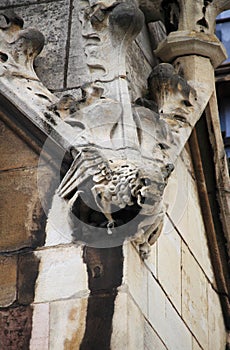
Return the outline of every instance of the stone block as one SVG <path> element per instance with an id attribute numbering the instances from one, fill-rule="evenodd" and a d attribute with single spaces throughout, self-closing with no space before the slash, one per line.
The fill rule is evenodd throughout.
<path id="1" fill-rule="evenodd" d="M 127 286 L 130 293 L 142 311 L 145 316 L 147 313 L 147 274 L 148 272 L 146 267 L 140 257 L 138 252 L 134 246 L 130 242 L 126 242 L 123 247 L 124 259 L 124 267 L 123 280 L 123 284 Z"/>
<path id="2" fill-rule="evenodd" d="M 34 254 L 40 259 L 39 272 L 36 283 L 35 298 L 36 303 L 44 302 L 69 298 L 76 296 L 84 296 L 88 294 L 88 278 L 85 264 L 83 264 L 81 247 L 73 246 L 61 246 L 59 247 L 46 249 L 38 251 Z"/>
<path id="3" fill-rule="evenodd" d="M 32 167 L 37 166 L 38 156 L 16 133 L 11 130 L 5 122 L 0 120 L 0 145 L 1 161 L 0 170 L 6 170 L 24 167 L 27 166 Z"/>
<path id="4" fill-rule="evenodd" d="M 209 347 L 210 349 L 221 350 L 225 348 L 226 344 L 226 331 L 222 312 L 219 297 L 217 293 L 215 291 L 209 283 L 208 286 L 208 341 Z"/>
<path id="5" fill-rule="evenodd" d="M 185 162 L 184 159 L 187 161 L 189 160 L 189 156 L 184 149 L 181 156 L 176 160 L 175 168 L 172 173 L 170 177 L 164 193 L 164 203 L 166 207 L 167 212 L 172 220 L 176 228 L 185 214 L 188 205 L 188 201 L 190 190 L 190 175 L 188 171 L 188 167 Z M 164 233 L 167 233 L 166 228 L 165 229 Z"/>
<path id="6" fill-rule="evenodd" d="M 187 350 L 192 350 L 192 335 L 189 329 L 188 329 L 183 321 L 174 308 L 168 300 L 166 300 L 165 310 L 166 326 L 165 339 L 165 343 L 168 349 Z M 162 334 L 162 339 L 164 340 L 163 336 Z"/>
<path id="7" fill-rule="evenodd" d="M 202 350 L 201 346 L 199 344 L 195 338 L 193 336 L 192 342 L 192 346 L 193 344 L 192 350 Z"/>
<path id="8" fill-rule="evenodd" d="M 46 87 L 52 90 L 63 88 L 64 76 L 64 71 L 68 30 L 69 14 L 69 0 L 60 0 L 60 1 L 36 3 L 18 7 L 16 10 L 17 14 L 24 18 L 24 27 L 33 27 L 41 31 L 45 37 L 45 46 L 35 61 L 35 68 L 38 76 Z"/>
<path id="9" fill-rule="evenodd" d="M 123 350 L 144 349 L 144 319 L 143 315 L 129 293 L 124 288 L 120 288 L 117 296 L 115 300 L 115 304 L 113 320 L 113 329 L 111 339 L 111 350 Z"/>
<path id="10" fill-rule="evenodd" d="M 158 245 L 157 241 L 155 244 L 151 246 L 151 249 L 150 254 L 146 260 L 145 259 L 144 263 L 147 267 L 152 273 L 153 275 L 157 277 L 157 243 Z"/>
<path id="11" fill-rule="evenodd" d="M 55 302 L 50 303 L 50 335 L 49 333 L 50 342 L 49 349 L 64 349 L 68 350 L 75 349 L 79 349 L 85 330 L 86 317 L 87 309 L 87 298 L 81 298 L 77 299 L 73 299 Z"/>
<path id="12" fill-rule="evenodd" d="M 25 247 L 30 247 L 34 245 L 39 237 L 36 234 L 41 224 L 41 210 L 37 190 L 37 179 L 36 177 L 37 173 L 36 169 L 21 169 L 17 171 L 3 172 L 0 176 L 0 185 L 1 210 L 0 217 L 0 251 L 7 251 L 16 250 Z"/>
<path id="13" fill-rule="evenodd" d="M 164 196 L 164 201 L 167 208 L 167 212 L 172 220 L 177 229 L 190 248 L 196 258 L 210 280 L 214 283 L 214 275 L 212 269 L 206 235 L 202 216 L 199 201 L 196 184 L 195 181 L 191 175 L 191 171 L 192 167 L 189 154 L 185 149 L 179 159 L 177 160 L 175 169 L 170 177 Z M 166 226 L 164 232 L 166 233 L 171 231 L 170 226 Z"/>
<path id="14" fill-rule="evenodd" d="M 42 304 L 34 304 L 33 307 L 33 321 L 32 325 L 33 325 L 31 334 L 30 345 L 30 350 L 39 350 L 37 349 L 48 350 L 49 348 L 49 313 L 50 311 L 49 304 L 44 303 Z"/>
<path id="15" fill-rule="evenodd" d="M 161 350 L 165 350 L 167 349 L 157 334 L 154 330 L 149 324 L 149 323 L 145 321 L 144 328 L 144 350 L 154 350 L 152 349 Z"/>
<path id="16" fill-rule="evenodd" d="M 158 278 L 160 283 L 164 289 L 169 298 L 176 308 L 179 313 L 181 313 L 181 239 L 175 229 L 170 233 L 166 234 L 163 232 L 158 240 Z"/>
<path id="17" fill-rule="evenodd" d="M 148 273 L 148 312 L 147 317 L 154 330 L 155 330 L 160 337 L 165 334 L 166 327 L 165 318 L 165 314 L 166 296 L 165 294 L 151 273 Z"/>
<path id="18" fill-rule="evenodd" d="M 154 329 L 168 349 L 187 350 L 192 350 L 192 336 L 190 332 L 183 321 L 165 295 L 161 288 L 153 277 L 149 273 L 148 284 L 148 319 Z"/>
<path id="19" fill-rule="evenodd" d="M 51 210 L 49 212 L 46 227 L 46 239 L 45 246 L 52 246 L 71 243 L 73 239 L 72 234 L 72 229 L 69 222 L 68 217 L 68 207 L 66 201 L 61 200 L 59 196 L 56 193 L 53 197 Z"/>
<path id="20" fill-rule="evenodd" d="M 17 292 L 16 288 L 17 280 L 17 256 L 0 256 L 0 307 L 6 307 L 12 304 L 16 299 Z"/>
<path id="21" fill-rule="evenodd" d="M 18 276 L 17 280 L 18 292 L 18 300 L 19 304 L 27 305 L 28 304 L 32 303 L 34 299 L 34 296 L 35 284 L 38 273 L 39 263 L 39 259 L 33 254 L 35 253 L 27 253 L 25 254 L 20 254 L 18 260 Z"/>
<path id="22" fill-rule="evenodd" d="M 182 314 L 183 318 L 190 328 L 204 349 L 208 349 L 208 310 L 207 287 L 207 281 L 205 276 L 199 265 L 191 254 L 186 245 L 183 242 L 182 247 Z"/>
<path id="23" fill-rule="evenodd" d="M 11 349 L 9 350 L 29 349 L 29 343 L 31 334 L 32 322 L 32 310 L 30 306 L 25 307 L 23 306 L 14 308 L 10 308 L 7 310 L 0 310 L 0 349 L 4 350 Z"/>

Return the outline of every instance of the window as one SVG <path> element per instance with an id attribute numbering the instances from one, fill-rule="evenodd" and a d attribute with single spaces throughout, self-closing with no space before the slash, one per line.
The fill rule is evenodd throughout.
<path id="1" fill-rule="evenodd" d="M 230 10 L 222 12 L 217 18 L 216 21 L 216 34 L 219 39 L 223 44 L 225 47 L 227 51 L 228 57 L 226 61 L 223 63 L 229 63 L 230 61 Z"/>
<path id="2" fill-rule="evenodd" d="M 230 10 L 227 11 L 225 11 L 218 16 L 216 20 L 216 34 L 225 47 L 228 55 L 228 57 L 216 70 L 216 83 L 218 103 L 221 129 L 224 143 L 229 165 L 230 170 Z"/>

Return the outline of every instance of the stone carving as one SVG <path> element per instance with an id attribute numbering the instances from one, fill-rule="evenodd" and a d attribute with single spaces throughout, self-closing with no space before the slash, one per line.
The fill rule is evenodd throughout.
<path id="1" fill-rule="evenodd" d="M 77 101 L 70 95 L 64 96 L 60 101 L 44 87 L 37 77 L 33 69 L 33 60 L 41 49 L 44 41 L 43 36 L 34 29 L 22 30 L 23 21 L 12 13 L 4 14 L 0 17 L 1 41 L 1 58 L 0 75 L 4 94 L 29 115 L 33 123 L 57 142 L 62 148 L 71 153 L 74 160 L 58 188 L 57 194 L 61 200 L 67 203 L 69 220 L 71 224 L 74 240 L 93 246 L 102 247 L 121 245 L 125 239 L 132 239 L 138 244 L 142 258 L 148 257 L 150 244 L 154 243 L 161 232 L 164 216 L 163 193 L 174 164 L 189 136 L 194 125 L 199 118 L 211 94 L 207 87 L 192 81 L 188 83 L 175 69 L 172 65 L 163 63 L 155 67 L 149 78 L 149 97 L 139 99 L 136 104 L 131 104 L 126 76 L 125 56 L 127 47 L 140 31 L 144 22 L 144 15 L 133 3 L 105 1 L 101 2 L 91 0 L 81 2 L 80 16 L 87 64 L 92 74 L 92 82 L 82 86 L 82 99 Z"/>
<path id="2" fill-rule="evenodd" d="M 35 72 L 33 66 L 34 58 L 39 54 L 42 49 L 44 45 L 44 36 L 37 30 L 32 28 L 23 30 L 23 20 L 11 11 L 5 11 L 0 17 L 0 38 L 1 46 L 0 59 L 3 64 L 1 67 L 0 75 L 6 74 L 32 80 L 38 80 Z"/>
<path id="3" fill-rule="evenodd" d="M 101 40 L 101 47 L 93 45 L 87 53 L 89 66 L 93 67 L 93 78 L 96 73 L 97 81 L 82 87 L 84 99 L 78 102 L 77 112 L 64 117 L 65 122 L 71 124 L 79 135 L 72 149 L 74 161 L 59 187 L 58 194 L 68 202 L 69 215 L 73 228 L 75 240 L 90 244 L 96 240 L 106 245 L 122 243 L 124 239 L 132 237 L 139 245 L 142 257 L 147 257 L 149 250 L 149 244 L 153 244 L 159 235 L 163 224 L 164 212 L 162 197 L 169 176 L 174 167 L 173 165 L 187 138 L 181 138 L 181 129 L 185 129 L 188 135 L 191 130 L 196 94 L 182 76 L 178 75 L 172 65 L 161 64 L 155 68 L 149 78 L 150 96 L 149 106 L 157 105 L 159 113 L 143 106 L 130 104 L 127 82 L 125 78 L 125 53 L 127 45 L 138 33 L 143 22 L 143 14 L 133 5 L 121 3 L 108 7 L 104 5 L 85 7 L 81 14 L 83 26 L 83 34 L 88 39 Z M 102 88 L 98 82 L 106 81 L 109 92 L 105 99 Z M 106 61 L 107 53 L 111 60 L 111 68 Z M 101 37 L 100 28 L 102 28 L 103 41 Z M 85 28 L 90 28 L 86 35 Z M 57 105 L 56 111 L 60 112 Z"/>
<path id="4" fill-rule="evenodd" d="M 215 28 L 215 21 L 218 14 L 230 8 L 230 0 L 196 0 L 198 1 L 190 0 L 173 0 L 169 1 L 163 0 L 137 0 L 145 15 L 148 22 L 159 20 L 163 21 L 167 29 L 168 33 L 178 30 L 181 31 L 190 31 L 203 32 L 207 34 L 214 34 Z"/>

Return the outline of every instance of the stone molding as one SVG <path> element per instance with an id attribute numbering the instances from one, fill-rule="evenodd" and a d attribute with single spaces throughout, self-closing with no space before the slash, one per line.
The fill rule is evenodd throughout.
<path id="1" fill-rule="evenodd" d="M 227 57 L 226 51 L 223 45 L 217 38 L 215 35 L 201 33 L 192 31 L 193 32 L 185 31 L 179 31 L 175 32 L 171 32 L 166 39 L 160 43 L 154 53 L 165 62 L 171 62 L 178 57 L 191 55 L 195 55 L 209 58 L 214 68 L 218 67 Z"/>

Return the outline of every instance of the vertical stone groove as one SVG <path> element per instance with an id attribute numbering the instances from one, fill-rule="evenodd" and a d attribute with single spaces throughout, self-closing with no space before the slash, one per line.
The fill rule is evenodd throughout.
<path id="1" fill-rule="evenodd" d="M 97 248 L 85 247 L 84 252 L 84 261 L 87 265 L 88 279 L 88 283 L 90 291 L 90 294 L 88 302 L 85 333 L 79 350 L 110 350 L 110 345 L 112 330 L 112 325 L 114 310 L 114 304 L 117 294 L 117 288 L 122 284 L 123 268 L 123 259 L 122 246 L 104 249 L 102 248 Z"/>
<path id="2" fill-rule="evenodd" d="M 71 34 L 72 22 L 73 4 L 73 0 L 70 0 L 69 7 L 69 16 L 67 33 L 66 46 L 66 52 L 64 66 L 64 75 L 63 84 L 63 88 L 67 88 L 67 79 L 68 75 L 69 57 L 70 48 Z"/>

